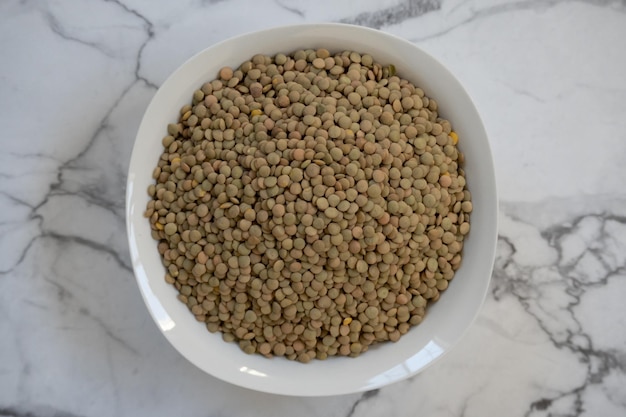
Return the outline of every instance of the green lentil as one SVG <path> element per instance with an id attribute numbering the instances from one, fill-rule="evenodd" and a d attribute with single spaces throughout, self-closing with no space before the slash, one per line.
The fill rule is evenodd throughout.
<path id="1" fill-rule="evenodd" d="M 419 88 L 395 74 L 395 66 L 377 64 L 371 55 L 352 51 L 335 53 L 322 48 L 268 56 L 259 54 L 237 67 L 223 67 L 215 80 L 203 84 L 180 111 L 178 122 L 165 125 L 167 133 L 161 141 L 164 150 L 153 172 L 146 213 L 166 269 L 166 281 L 178 288 L 180 298 L 209 331 L 222 333 L 224 341 L 237 342 L 243 351 L 307 362 L 336 355 L 358 356 L 374 343 L 399 339 L 411 326 L 421 323 L 428 303 L 438 299 L 460 265 L 464 239 L 470 231 L 470 218 L 473 208 L 463 169 L 464 156 L 456 146 L 458 138 L 449 121 L 440 118 L 438 105 Z"/>

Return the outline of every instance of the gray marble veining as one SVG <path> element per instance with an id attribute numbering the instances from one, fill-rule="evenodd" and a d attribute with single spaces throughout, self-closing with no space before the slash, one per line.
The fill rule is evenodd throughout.
<path id="1" fill-rule="evenodd" d="M 357 2 L 286 0 L 262 2 L 248 0 L 159 2 L 140 0 L 10 1 L 0 3 L 0 106 L 2 122 L 0 172 L 0 416 L 131 416 L 154 415 L 224 416 L 290 415 L 323 416 L 427 415 L 448 416 L 626 416 L 626 219 L 625 164 L 626 52 L 620 39 L 626 38 L 626 4 L 622 1 L 369 0 Z M 124 189 L 130 152 L 141 115 L 160 84 L 183 60 L 211 44 L 240 33 L 283 24 L 319 21 L 339 21 L 374 27 L 411 40 L 446 64 L 466 87 L 483 116 L 494 150 L 501 203 L 500 237 L 491 290 L 479 318 L 457 348 L 435 366 L 409 380 L 370 393 L 316 399 L 272 396 L 234 387 L 202 373 L 179 356 L 157 330 L 144 307 L 131 271 L 124 226 Z"/>

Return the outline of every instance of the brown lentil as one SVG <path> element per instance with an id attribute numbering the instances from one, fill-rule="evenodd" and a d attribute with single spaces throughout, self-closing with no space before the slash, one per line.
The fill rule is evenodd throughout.
<path id="1" fill-rule="evenodd" d="M 437 300 L 460 265 L 464 239 L 470 231 L 471 195 L 466 188 L 463 155 L 457 147 L 458 135 L 440 115 L 438 105 L 419 88 L 395 75 L 395 66 L 381 66 L 369 55 L 350 51 L 334 54 L 324 48 L 270 56 L 256 55 L 236 68 L 223 67 L 217 78 L 194 91 L 191 103 L 181 109 L 177 123 L 166 124 L 166 135 L 162 138 L 163 152 L 152 175 L 155 181 L 147 190 L 151 198 L 146 211 L 166 272 L 165 279 L 179 291 L 178 297 L 211 332 L 221 332 L 225 341 L 238 343 L 243 351 L 307 362 L 336 355 L 358 356 L 375 343 L 398 340 L 412 326 L 422 322 L 427 305 Z"/>

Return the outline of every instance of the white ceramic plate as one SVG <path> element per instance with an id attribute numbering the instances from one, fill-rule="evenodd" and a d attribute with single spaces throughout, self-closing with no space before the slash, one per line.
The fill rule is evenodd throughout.
<path id="1" fill-rule="evenodd" d="M 457 343 L 477 315 L 487 291 L 493 264 L 497 233 L 497 201 L 493 164 L 487 136 L 477 111 L 465 90 L 446 68 L 430 56 L 409 42 L 381 32 L 360 27 L 335 24 L 311 24 L 276 28 L 240 36 L 215 45 L 194 56 L 174 72 L 159 89 L 146 111 L 136 138 L 129 170 L 126 195 L 127 229 L 133 266 L 143 298 L 154 320 L 169 342 L 187 359 L 202 370 L 225 381 L 255 390 L 287 395 L 314 396 L 343 394 L 374 389 L 404 379 L 421 371 L 439 359 Z M 402 77 L 409 79 L 438 101 L 442 115 L 451 121 L 460 138 L 460 146 L 466 157 L 466 175 L 473 198 L 474 209 L 471 219 L 472 229 L 465 246 L 463 263 L 449 287 L 438 302 L 428 308 L 425 320 L 396 342 L 378 345 L 357 358 L 335 358 L 303 364 L 280 358 L 267 359 L 259 355 L 246 355 L 235 344 L 223 342 L 220 335 L 209 333 L 203 324 L 197 322 L 185 306 L 176 299 L 177 291 L 164 281 L 164 269 L 150 232 L 149 222 L 142 215 L 149 198 L 146 191 L 152 181 L 151 174 L 162 150 L 161 139 L 166 133 L 166 123 L 176 122 L 179 109 L 190 102 L 193 91 L 205 82 L 215 78 L 220 68 L 226 65 L 234 67 L 257 53 L 272 54 L 300 49 L 324 47 L 332 51 L 352 50 L 370 54 L 381 64 L 393 63 Z"/>

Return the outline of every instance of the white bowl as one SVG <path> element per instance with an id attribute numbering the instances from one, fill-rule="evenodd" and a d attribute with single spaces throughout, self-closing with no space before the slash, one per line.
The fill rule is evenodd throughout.
<path id="1" fill-rule="evenodd" d="M 145 113 L 136 138 L 129 169 L 126 197 L 127 229 L 133 266 L 143 298 L 155 322 L 170 343 L 192 363 L 204 371 L 227 382 L 255 390 L 285 395 L 316 396 L 343 394 L 374 389 L 415 375 L 439 359 L 457 343 L 476 317 L 485 296 L 491 276 L 497 236 L 497 202 L 493 163 L 487 136 L 477 110 L 461 85 L 443 65 L 411 43 L 378 31 L 355 26 L 335 24 L 311 24 L 276 28 L 243 35 L 217 44 L 199 53 L 186 62 L 170 76 L 157 92 Z M 161 139 L 165 133 L 167 123 L 177 122 L 179 108 L 190 102 L 193 91 L 205 82 L 215 78 L 220 68 L 227 65 L 235 67 L 255 54 L 289 53 L 297 49 L 321 47 L 334 51 L 352 50 L 370 54 L 381 64 L 394 63 L 398 74 L 424 89 L 427 95 L 436 99 L 443 115 L 450 121 L 460 137 L 459 147 L 465 153 L 467 183 L 473 197 L 472 230 L 466 241 L 462 266 L 438 302 L 428 307 L 424 321 L 412 329 L 397 342 L 379 344 L 357 358 L 337 357 L 303 364 L 281 358 L 268 358 L 243 353 L 236 344 L 224 342 L 219 334 L 209 333 L 203 323 L 197 322 L 186 306 L 176 299 L 177 291 L 163 280 L 165 271 L 150 231 L 149 222 L 142 215 L 149 200 L 146 189 L 153 181 L 151 174 L 162 151 Z"/>

